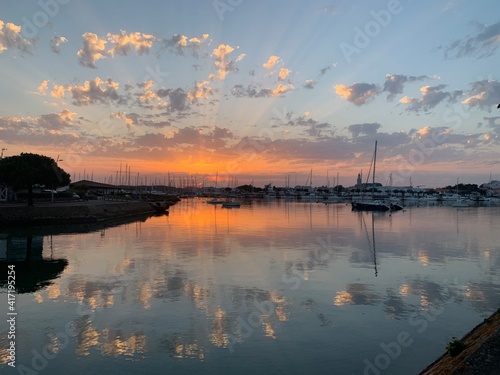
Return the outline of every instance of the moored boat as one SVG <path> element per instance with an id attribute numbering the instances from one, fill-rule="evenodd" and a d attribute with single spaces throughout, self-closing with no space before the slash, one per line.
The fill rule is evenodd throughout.
<path id="1" fill-rule="evenodd" d="M 387 211 L 391 210 L 391 207 L 383 202 L 381 201 L 375 200 L 373 201 L 366 201 L 352 202 L 352 208 L 353 210 L 374 211 Z"/>
<path id="2" fill-rule="evenodd" d="M 225 202 L 224 200 L 220 200 L 216 198 L 215 199 L 211 199 L 206 201 L 207 204 L 221 204 Z"/>
<path id="3" fill-rule="evenodd" d="M 164 201 L 156 201 L 154 202 L 148 202 L 151 207 L 157 212 L 162 213 L 168 212 L 170 205 L 168 202 Z"/>
<path id="4" fill-rule="evenodd" d="M 242 205 L 241 204 L 240 202 L 226 201 L 222 203 L 222 208 L 238 208 Z"/>
<path id="5" fill-rule="evenodd" d="M 375 180 L 375 168 L 376 164 L 377 146 L 377 141 L 375 141 L 375 147 L 373 159 L 373 172 L 372 195 L 372 200 L 352 201 L 352 210 L 375 211 L 390 211 L 392 206 L 382 201 L 373 199 L 374 194 Z"/>

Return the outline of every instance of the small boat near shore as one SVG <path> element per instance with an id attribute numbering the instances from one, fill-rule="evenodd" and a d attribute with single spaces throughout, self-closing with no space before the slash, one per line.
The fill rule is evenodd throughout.
<path id="1" fill-rule="evenodd" d="M 241 204 L 240 202 L 228 201 L 224 201 L 226 202 L 222 202 L 222 208 L 238 208 L 242 205 Z"/>
<path id="2" fill-rule="evenodd" d="M 467 199 L 457 199 L 452 205 L 452 207 L 470 207 L 471 205 L 471 201 Z"/>
<path id="3" fill-rule="evenodd" d="M 153 202 L 148 202 L 151 207 L 158 213 L 168 213 L 168 208 L 169 210 L 170 205 L 168 202 L 164 201 L 157 201 Z"/>
<path id="4" fill-rule="evenodd" d="M 206 201 L 207 204 L 222 204 L 226 201 L 222 200 L 220 200 L 216 198 L 215 199 L 211 199 Z"/>

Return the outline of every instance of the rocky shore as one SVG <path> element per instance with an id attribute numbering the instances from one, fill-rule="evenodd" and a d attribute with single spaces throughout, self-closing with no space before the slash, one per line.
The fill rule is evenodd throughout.
<path id="1" fill-rule="evenodd" d="M 0 205 L 0 226 L 28 226 L 74 224 L 95 223 L 116 218 L 147 214 L 156 212 L 147 202 L 141 201 L 109 202 L 111 201 L 89 201 L 87 202 L 47 203 L 34 204 L 36 206 L 29 207 L 24 204 L 5 204 Z"/>
<path id="2" fill-rule="evenodd" d="M 457 356 L 451 356 L 448 352 L 444 354 L 420 373 L 420 375 L 500 375 L 500 309 L 459 340 L 465 345 L 463 349 Z"/>

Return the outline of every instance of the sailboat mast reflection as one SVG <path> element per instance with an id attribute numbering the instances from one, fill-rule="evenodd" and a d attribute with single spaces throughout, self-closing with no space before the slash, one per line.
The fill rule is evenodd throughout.
<path id="1" fill-rule="evenodd" d="M 365 219 L 364 218 L 363 213 L 360 213 L 365 230 L 370 249 L 373 253 L 373 261 L 374 265 L 375 275 L 377 278 L 378 273 L 376 255 L 375 233 L 374 220 L 374 212 L 371 212 L 371 223 L 372 235 L 370 239 L 370 237 L 366 223 Z"/>

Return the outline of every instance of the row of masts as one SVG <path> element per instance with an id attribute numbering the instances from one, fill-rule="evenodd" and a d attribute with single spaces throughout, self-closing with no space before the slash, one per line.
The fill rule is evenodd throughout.
<path id="1" fill-rule="evenodd" d="M 72 181 L 78 181 L 85 180 L 119 186 L 161 186 L 178 188 L 195 187 L 213 187 L 218 188 L 227 187 L 234 188 L 238 186 L 238 178 L 227 176 L 222 183 L 219 177 L 219 173 L 217 172 L 214 179 L 205 175 L 172 173 L 168 172 L 161 177 L 155 176 L 142 175 L 138 172 L 132 174 L 132 168 L 127 164 L 120 164 L 120 168 L 113 173 L 106 176 L 94 179 L 94 171 L 88 171 L 84 168 L 83 172 L 75 172 L 71 175 Z M 326 183 L 327 188 L 338 186 L 340 185 L 340 179 L 338 171 L 335 177 L 331 178 L 327 170 Z M 291 182 L 291 175 L 290 173 L 285 176 L 285 187 L 292 187 Z M 312 186 L 312 168 L 304 186 Z M 297 174 L 295 173 L 295 182 L 294 186 L 297 186 Z M 253 186 L 254 180 L 249 184 Z"/>

